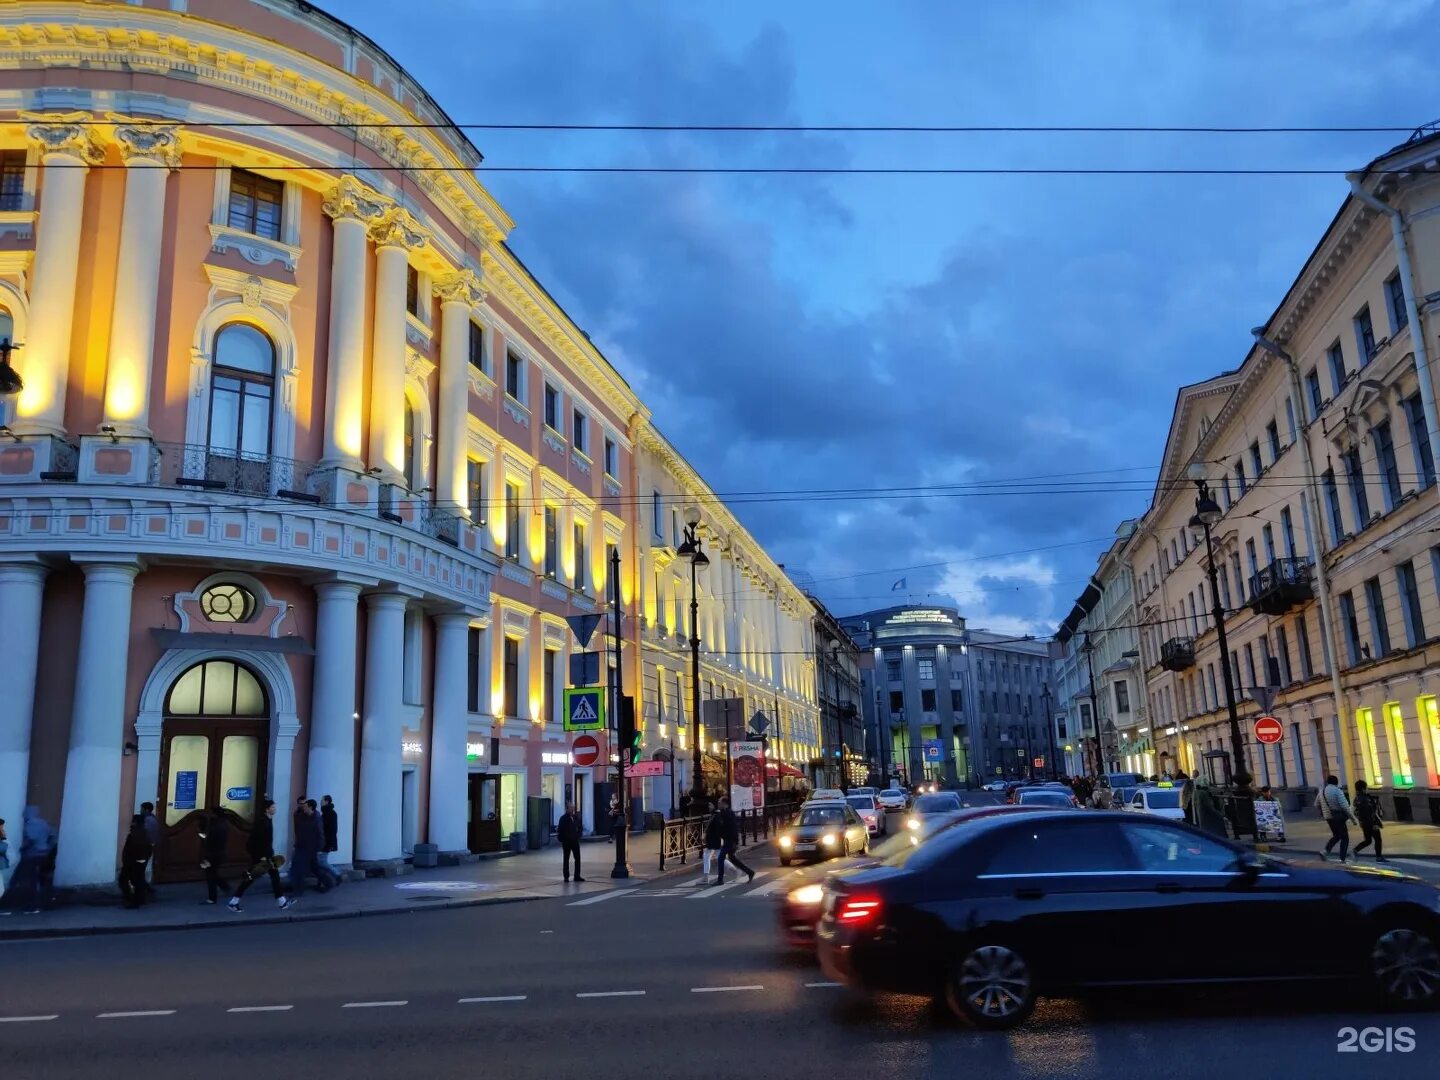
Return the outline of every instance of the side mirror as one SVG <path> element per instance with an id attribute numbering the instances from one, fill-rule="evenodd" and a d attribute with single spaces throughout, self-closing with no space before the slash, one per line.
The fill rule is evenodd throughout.
<path id="1" fill-rule="evenodd" d="M 1237 872 L 1248 878 L 1258 877 L 1265 868 L 1265 860 L 1255 852 L 1242 852 L 1238 858 L 1237 867 Z"/>

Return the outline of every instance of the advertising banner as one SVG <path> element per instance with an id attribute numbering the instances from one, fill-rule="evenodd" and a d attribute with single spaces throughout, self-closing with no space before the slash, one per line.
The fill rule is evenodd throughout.
<path id="1" fill-rule="evenodd" d="M 731 741 L 730 746 L 731 767 L 730 788 L 732 810 L 737 811 L 759 809 L 764 807 L 765 781 L 764 745 L 759 741 Z"/>

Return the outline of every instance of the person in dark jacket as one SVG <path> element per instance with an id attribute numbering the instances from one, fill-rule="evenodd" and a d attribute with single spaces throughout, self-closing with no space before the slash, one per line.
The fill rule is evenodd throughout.
<path id="1" fill-rule="evenodd" d="M 338 850 L 338 816 L 331 795 L 324 795 L 321 800 L 320 815 L 323 840 L 317 862 L 334 880 L 334 884 L 338 886 L 343 880 L 330 864 L 330 855 Z"/>
<path id="2" fill-rule="evenodd" d="M 298 801 L 293 821 L 294 837 L 290 874 L 291 902 L 296 903 L 303 896 L 307 877 L 316 873 L 318 887 L 324 892 L 329 886 L 328 881 L 317 873 L 319 852 L 323 839 L 322 825 L 314 802 L 302 796 Z"/>
<path id="3" fill-rule="evenodd" d="M 1363 832 L 1363 840 L 1354 846 L 1353 853 L 1356 857 L 1365 848 L 1373 844 L 1376 862 L 1388 862 L 1383 855 L 1383 846 L 1382 833 L 1383 825 L 1380 801 L 1368 791 L 1368 784 L 1362 780 L 1357 780 L 1354 785 L 1355 795 L 1352 806 L 1355 817 Z"/>
<path id="4" fill-rule="evenodd" d="M 720 822 L 721 843 L 718 865 L 716 886 L 724 883 L 724 870 L 727 857 L 737 870 L 747 873 L 747 881 L 753 881 L 756 873 L 737 857 L 736 851 L 739 845 L 739 822 L 730 805 L 729 797 L 721 797 L 719 804 L 719 809 L 715 816 Z"/>
<path id="5" fill-rule="evenodd" d="M 279 860 L 273 850 L 274 839 L 273 818 L 277 810 L 273 800 L 264 799 L 262 813 L 256 821 L 247 843 L 247 851 L 254 863 L 244 874 L 237 889 L 228 902 L 229 909 L 236 912 L 242 911 L 241 897 L 261 874 L 268 874 L 277 906 L 282 909 L 287 908 L 291 902 L 284 894 L 279 874 Z"/>
<path id="6" fill-rule="evenodd" d="M 339 876 L 329 867 L 324 858 L 324 831 L 322 815 L 318 803 L 313 799 L 307 799 L 307 806 L 309 813 L 309 820 L 314 831 L 316 847 L 309 863 L 309 870 L 316 878 L 321 892 L 326 892 L 340 884 Z"/>
<path id="7" fill-rule="evenodd" d="M 145 868 L 153 852 L 153 846 L 148 837 L 144 814 L 133 814 L 129 832 L 122 849 L 121 862 L 118 878 L 119 885 L 126 908 L 137 908 L 144 903 L 148 895 L 145 877 Z"/>
<path id="8" fill-rule="evenodd" d="M 155 813 L 155 807 L 152 802 L 146 801 L 141 804 L 140 812 L 143 820 L 146 836 L 151 846 L 152 854 L 151 860 L 145 868 L 144 879 L 146 883 L 146 891 L 152 900 L 157 894 L 153 884 L 153 876 L 154 870 L 153 857 L 159 846 L 161 838 L 161 832 L 159 823 Z"/>
<path id="9" fill-rule="evenodd" d="M 710 815 L 706 826 L 704 840 L 704 848 L 702 860 L 702 877 L 709 877 L 713 864 L 718 857 L 723 845 L 723 823 L 719 814 L 715 813 Z"/>
<path id="10" fill-rule="evenodd" d="M 218 902 L 218 892 L 222 888 L 229 892 L 228 885 L 221 876 L 221 868 L 227 857 L 229 834 L 229 820 L 217 806 L 211 810 L 200 834 L 202 849 L 200 864 L 205 873 L 207 888 L 207 898 L 204 903 L 213 905 Z"/>
<path id="11" fill-rule="evenodd" d="M 556 835 L 562 849 L 564 881 L 569 882 L 571 878 L 570 866 L 572 855 L 574 860 L 574 878 L 577 883 L 586 881 L 581 874 L 581 854 L 580 841 L 583 827 L 574 803 L 567 803 L 566 808 L 556 827 Z"/>

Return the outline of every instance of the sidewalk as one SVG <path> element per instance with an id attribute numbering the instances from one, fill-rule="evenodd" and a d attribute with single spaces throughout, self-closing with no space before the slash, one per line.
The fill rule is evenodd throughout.
<path id="1" fill-rule="evenodd" d="M 1386 857 L 1440 859 L 1440 826 L 1415 823 L 1400 823 L 1386 820 L 1384 824 L 1382 840 Z M 1312 854 L 1322 852 L 1331 835 L 1328 826 L 1312 808 L 1302 812 L 1285 814 L 1286 843 L 1270 842 L 1269 851 L 1274 854 L 1283 854 L 1287 852 Z M 1350 826 L 1351 848 L 1363 838 L 1361 830 L 1354 823 Z"/>
<path id="2" fill-rule="evenodd" d="M 325 894 L 308 887 L 298 906 L 277 910 L 267 879 L 260 879 L 245 893 L 242 913 L 228 911 L 223 898 L 215 906 L 204 904 L 205 888 L 203 881 L 160 885 L 158 899 L 135 910 L 123 908 L 117 891 L 114 901 L 77 902 L 33 915 L 16 914 L 0 915 L 0 940 L 272 924 L 485 905 L 605 891 L 620 883 L 611 879 L 615 848 L 603 840 L 582 843 L 582 860 L 587 880 L 583 884 L 563 883 L 559 844 L 522 854 L 485 858 L 474 864 L 412 871 L 402 876 L 351 881 Z M 659 870 L 659 830 L 629 836 L 628 862 L 633 876 L 623 884 L 637 883 L 687 870 L 693 873 L 696 863 Z"/>

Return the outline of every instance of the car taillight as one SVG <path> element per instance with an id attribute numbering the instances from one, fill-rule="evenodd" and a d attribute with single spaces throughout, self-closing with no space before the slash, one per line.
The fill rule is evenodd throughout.
<path id="1" fill-rule="evenodd" d="M 841 903 L 836 915 L 837 921 L 854 925 L 860 924 L 872 920 L 878 916 L 881 908 L 881 900 L 871 897 L 847 897 Z"/>

